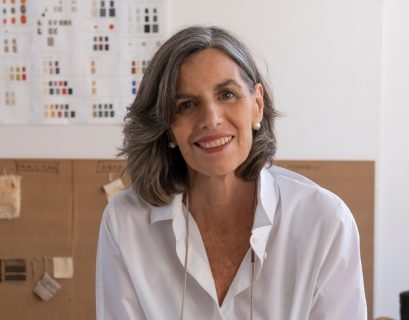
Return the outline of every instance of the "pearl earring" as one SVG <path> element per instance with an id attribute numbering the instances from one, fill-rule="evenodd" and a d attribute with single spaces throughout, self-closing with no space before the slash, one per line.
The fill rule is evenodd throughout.
<path id="1" fill-rule="evenodd" d="M 261 124 L 258 122 L 254 124 L 252 128 L 253 128 L 253 130 L 257 131 L 261 128 Z"/>
<path id="2" fill-rule="evenodd" d="M 169 148 L 173 149 L 178 145 L 172 141 L 170 141 L 168 145 L 169 147 Z"/>

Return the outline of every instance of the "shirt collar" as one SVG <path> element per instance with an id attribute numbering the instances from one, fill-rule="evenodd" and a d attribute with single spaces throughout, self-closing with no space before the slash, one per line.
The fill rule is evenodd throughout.
<path id="1" fill-rule="evenodd" d="M 257 204 L 254 221 L 253 230 L 262 227 L 267 226 L 271 226 L 273 223 L 276 208 L 278 199 L 278 194 L 274 177 L 267 168 L 263 168 L 260 173 L 257 188 L 258 188 L 257 195 Z"/>
<path id="2" fill-rule="evenodd" d="M 265 226 L 272 226 L 278 198 L 278 195 L 274 177 L 267 168 L 263 168 L 260 173 L 257 185 L 257 202 L 258 204 L 256 209 L 253 230 Z M 151 207 L 151 224 L 160 221 L 174 219 L 177 210 L 181 210 L 182 204 L 183 194 L 176 194 L 168 205 L 160 207 Z"/>
<path id="3" fill-rule="evenodd" d="M 258 199 L 250 241 L 251 247 L 259 259 L 260 263 L 257 268 L 256 274 L 259 274 L 266 256 L 266 248 L 270 232 L 271 232 L 276 209 L 278 198 L 278 193 L 274 177 L 267 168 L 263 168 L 260 173 L 258 183 L 257 201 Z"/>
<path id="4" fill-rule="evenodd" d="M 152 206 L 151 209 L 151 224 L 152 224 L 159 221 L 168 220 L 174 219 L 177 210 L 181 210 L 182 206 L 182 204 L 183 194 L 176 194 L 168 205 L 160 207 L 156 207 Z"/>

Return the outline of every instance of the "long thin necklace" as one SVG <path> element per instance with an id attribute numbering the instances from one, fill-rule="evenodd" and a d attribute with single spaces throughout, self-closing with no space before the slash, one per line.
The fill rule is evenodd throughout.
<path id="1" fill-rule="evenodd" d="M 184 210 L 185 222 L 186 235 L 185 238 L 185 251 L 184 272 L 184 280 L 182 298 L 181 311 L 180 316 L 180 320 L 184 320 L 184 307 L 186 291 L 187 279 L 188 258 L 189 250 L 189 194 L 187 191 L 186 196 L 186 210 Z"/>
<path id="2" fill-rule="evenodd" d="M 250 245 L 251 255 L 251 279 L 250 298 L 250 320 L 253 320 L 253 296 L 254 284 L 255 278 L 254 280 L 255 266 L 255 255 L 254 251 Z M 255 215 L 257 204 L 257 186 L 256 184 L 254 195 L 253 215 L 253 221 L 255 217 Z"/>
<path id="3" fill-rule="evenodd" d="M 185 219 L 185 227 L 186 231 L 185 242 L 185 250 L 184 273 L 184 279 L 182 296 L 182 300 L 180 314 L 180 320 L 184 320 L 184 311 L 187 281 L 188 258 L 189 252 L 189 194 L 187 191 L 186 196 L 186 209 L 183 210 Z M 250 246 L 251 254 L 251 277 L 250 300 L 250 320 L 253 320 L 253 294 L 254 284 L 255 254 L 252 248 Z M 256 208 L 257 204 L 257 186 L 255 190 L 254 202 L 253 215 L 255 215 Z"/>

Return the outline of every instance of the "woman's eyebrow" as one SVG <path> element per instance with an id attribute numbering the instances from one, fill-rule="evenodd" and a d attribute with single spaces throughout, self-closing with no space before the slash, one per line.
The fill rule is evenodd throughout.
<path id="1" fill-rule="evenodd" d="M 229 80 L 223 81 L 224 82 L 218 84 L 215 86 L 215 90 L 219 90 L 229 85 L 233 85 L 238 87 L 241 88 L 241 86 L 236 80 L 232 79 L 227 79 Z"/>
<path id="2" fill-rule="evenodd" d="M 175 96 L 175 100 L 182 99 L 191 99 L 196 98 L 196 96 L 192 94 L 186 94 L 182 93 L 180 94 L 176 94 Z"/>
<path id="3" fill-rule="evenodd" d="M 222 89 L 226 87 L 226 86 L 233 85 L 238 87 L 241 88 L 241 86 L 236 80 L 232 79 L 228 79 L 224 81 L 215 85 L 214 90 L 215 91 L 221 90 Z M 175 100 L 182 99 L 192 99 L 197 98 L 197 96 L 193 94 L 183 93 L 178 94 L 178 92 L 175 96 Z"/>

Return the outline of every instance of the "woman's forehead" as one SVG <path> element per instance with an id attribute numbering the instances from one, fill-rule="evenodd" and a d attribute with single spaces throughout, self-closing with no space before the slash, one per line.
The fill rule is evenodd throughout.
<path id="1" fill-rule="evenodd" d="M 177 91 L 211 85 L 215 86 L 226 81 L 231 79 L 238 83 L 243 83 L 242 71 L 235 61 L 229 56 L 221 50 L 212 48 L 207 48 L 188 57 L 183 61 L 179 69 L 177 84 Z"/>

